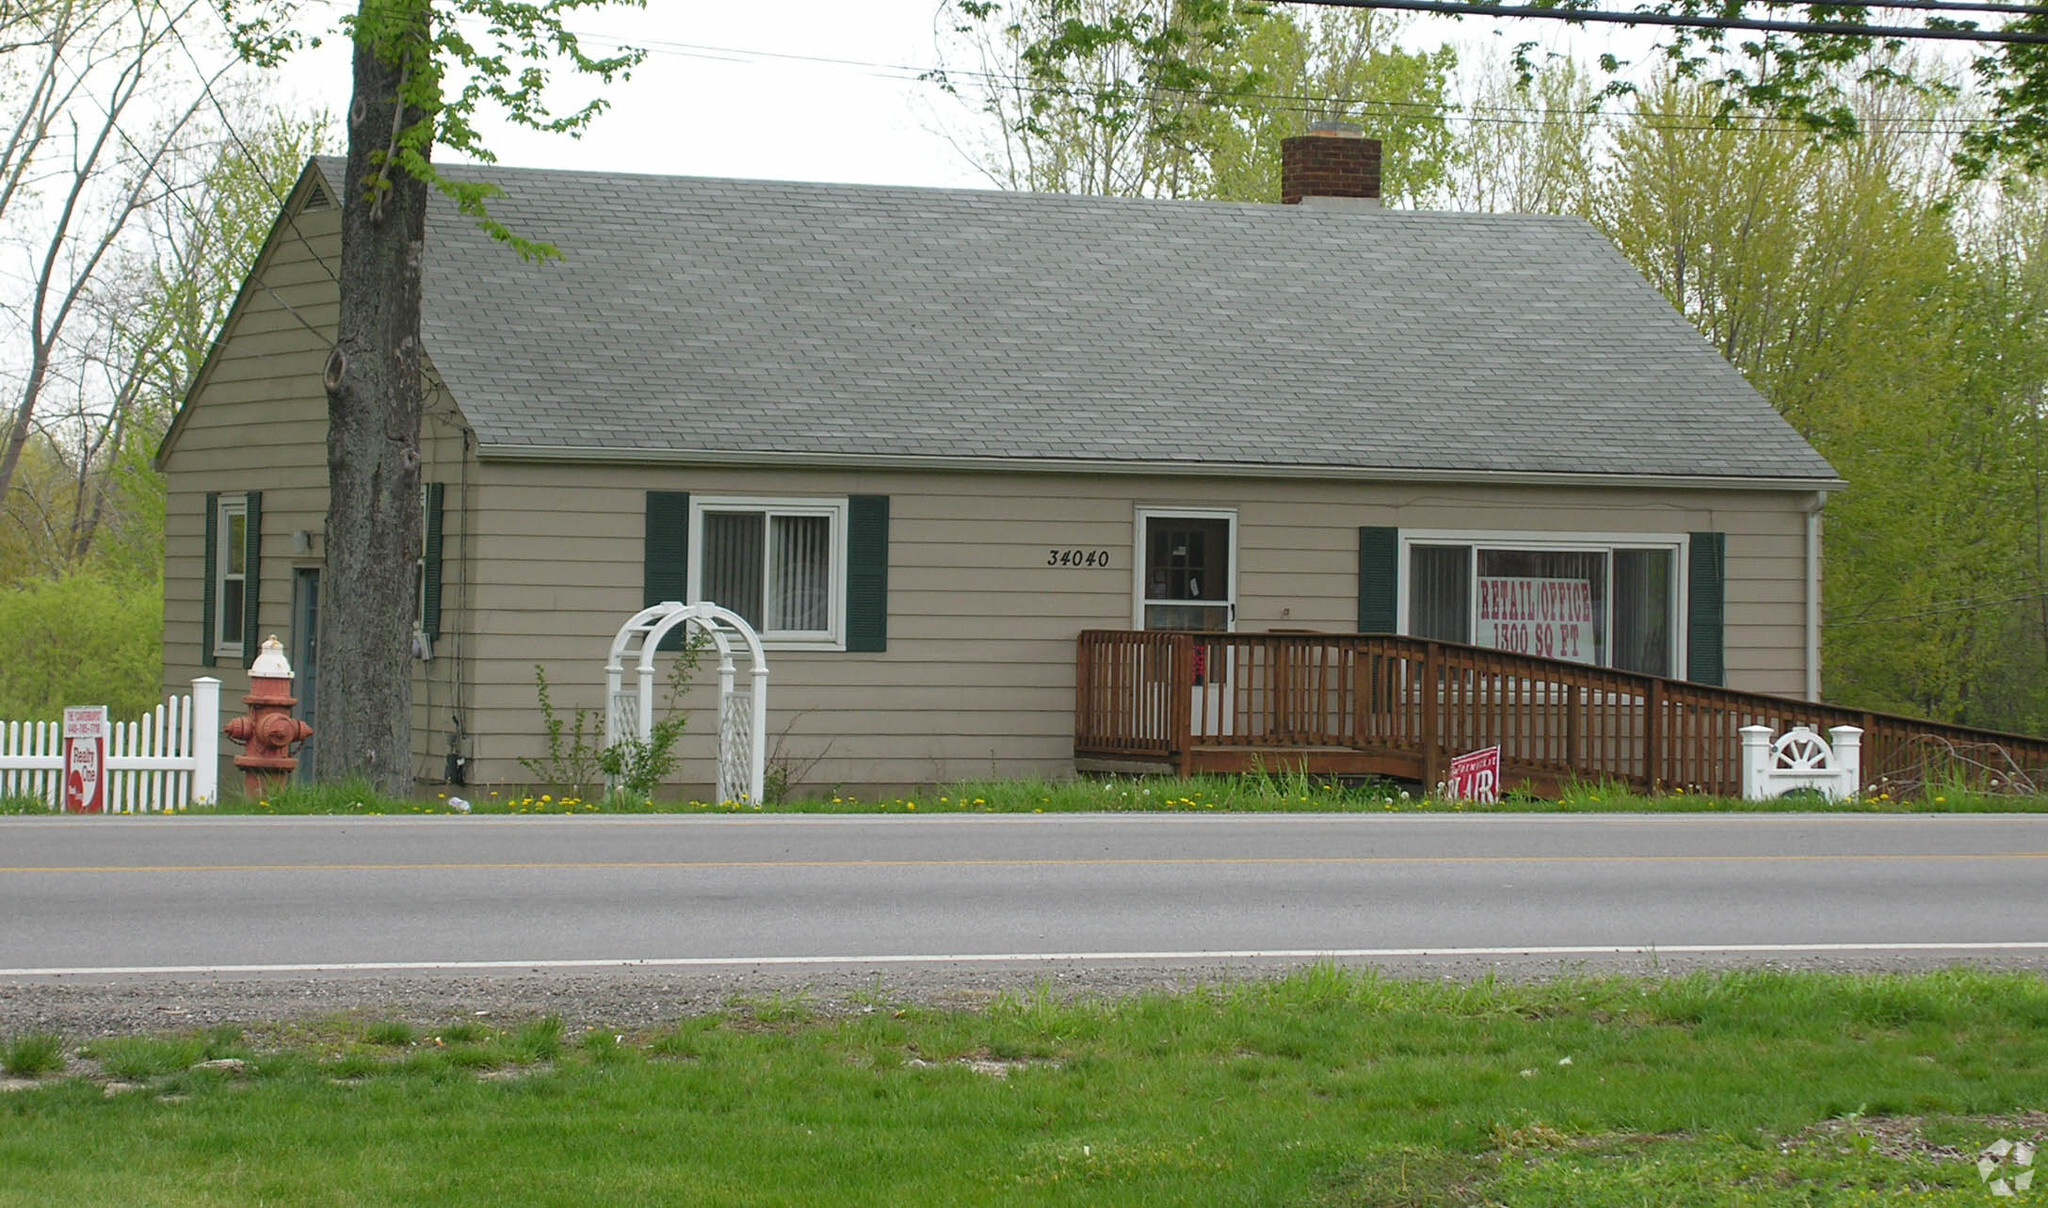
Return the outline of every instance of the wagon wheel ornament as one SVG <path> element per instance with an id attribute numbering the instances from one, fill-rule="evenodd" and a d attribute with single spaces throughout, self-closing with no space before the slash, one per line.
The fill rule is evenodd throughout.
<path id="1" fill-rule="evenodd" d="M 1776 740 L 1773 746 L 1774 766 L 1779 769 L 1794 771 L 1820 771 L 1831 770 L 1835 767 L 1833 753 L 1826 741 L 1813 731 L 1805 727 L 1796 727 Z"/>

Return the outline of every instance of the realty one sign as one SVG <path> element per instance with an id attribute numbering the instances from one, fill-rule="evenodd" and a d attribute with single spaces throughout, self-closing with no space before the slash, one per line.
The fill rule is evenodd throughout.
<path id="1" fill-rule="evenodd" d="M 1482 576 L 1477 579 L 1478 602 L 1474 644 L 1506 651 L 1592 664 L 1596 632 L 1591 582 L 1582 579 Z"/>
<path id="2" fill-rule="evenodd" d="M 107 710 L 105 706 L 64 708 L 62 725 L 64 772 L 64 810 L 71 813 L 104 813 L 106 805 L 106 764 L 108 733 Z"/>

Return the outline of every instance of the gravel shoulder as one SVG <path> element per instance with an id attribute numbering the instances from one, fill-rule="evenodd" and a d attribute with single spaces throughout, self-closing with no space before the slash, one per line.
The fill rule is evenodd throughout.
<path id="1" fill-rule="evenodd" d="M 466 1017 L 506 1021 L 554 1014 L 569 1024 L 642 1029 L 779 996 L 827 1017 L 903 1005 L 962 1010 L 982 1009 L 1006 994 L 1049 993 L 1061 999 L 1119 999 L 1141 994 L 1182 992 L 1201 986 L 1286 976 L 1303 962 L 1194 963 L 1074 962 L 1032 967 L 952 965 L 811 969 L 784 966 L 684 972 L 631 969 L 479 976 L 425 974 L 243 977 L 79 979 L 58 978 L 0 981 L 0 1036 L 52 1031 L 68 1037 L 180 1031 L 230 1024 L 242 1026 L 290 1025 L 340 1015 L 403 1019 L 424 1026 Z M 1388 977 L 1469 981 L 1489 976 L 1519 980 L 1621 975 L 1661 978 L 1729 968 L 1875 973 L 1923 972 L 1961 965 L 1979 969 L 2030 971 L 2048 977 L 2048 955 L 2034 953 L 1959 961 L 1934 954 L 1759 960 L 1709 956 L 1589 961 L 1413 958 L 1376 965 Z"/>

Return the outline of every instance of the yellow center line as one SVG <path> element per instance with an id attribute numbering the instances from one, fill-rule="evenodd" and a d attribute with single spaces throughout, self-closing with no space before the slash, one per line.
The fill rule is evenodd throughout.
<path id="1" fill-rule="evenodd" d="M 0 866 L 0 874 L 81 874 L 481 871 L 620 871 L 1048 867 L 1299 866 L 1752 863 L 2023 861 L 2048 859 L 2048 852 L 1711 855 L 1387 856 L 1166 857 L 687 861 L 586 861 L 148 865 Z"/>

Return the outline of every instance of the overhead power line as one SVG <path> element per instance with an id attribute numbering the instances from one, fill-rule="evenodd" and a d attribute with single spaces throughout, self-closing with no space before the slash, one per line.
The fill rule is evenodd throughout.
<path id="1" fill-rule="evenodd" d="M 1433 119 L 1470 125 L 1543 126 L 1581 120 L 1599 126 L 1621 125 L 1658 131 L 1810 134 L 1807 127 L 1760 115 L 1733 114 L 1720 121 L 1676 121 L 1636 112 L 1573 109 L 1565 111 L 1537 106 L 1396 100 L 1357 96 L 1261 92 L 1232 94 L 1233 103 L 1249 103 L 1267 111 L 1324 114 L 1335 106 L 1381 114 L 1391 118 Z M 855 69 L 879 79 L 927 83 L 937 69 L 904 64 L 800 54 L 760 49 L 641 39 L 633 43 L 655 55 L 741 64 L 765 59 Z M 958 79 L 979 81 L 1035 96 L 1068 93 L 1093 96 L 1103 90 L 1082 84 L 1053 85 L 1019 74 L 953 68 L 945 74 Z M 1861 119 L 1864 124 L 1906 134 L 1952 134 L 1983 126 L 1983 119 L 1968 117 L 1870 117 Z M 1197 89 L 1159 89 L 1198 98 L 1208 95 Z M 597 35 L 586 35 L 584 40 L 603 45 L 609 40 Z"/>
<path id="2" fill-rule="evenodd" d="M 1962 23 L 1915 26 L 1873 25 L 1842 21 L 1799 21 L 1744 17 L 1713 17 L 1640 10 L 1614 10 L 1439 0 L 1287 0 L 1291 3 L 1327 7 L 1425 12 L 1438 14 L 1536 18 L 1578 22 L 1845 36 L 1906 40 L 1943 40 L 2019 44 L 2048 44 L 2048 32 L 2005 29 L 1987 30 Z"/>

